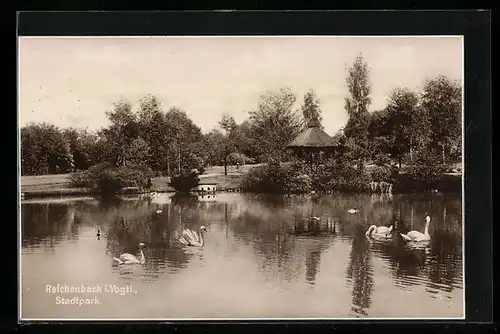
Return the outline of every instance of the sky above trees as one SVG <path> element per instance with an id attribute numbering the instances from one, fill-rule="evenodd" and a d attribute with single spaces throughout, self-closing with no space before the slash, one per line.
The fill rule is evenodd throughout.
<path id="1" fill-rule="evenodd" d="M 345 82 L 346 66 L 350 66 L 357 54 L 361 52 L 369 67 L 372 86 L 370 112 L 384 108 L 391 91 L 399 86 L 420 91 L 426 78 L 443 74 L 451 79 L 460 80 L 462 75 L 462 39 L 458 37 L 380 38 L 319 37 L 217 38 L 111 38 L 21 38 L 19 45 L 19 79 L 20 124 L 45 121 L 61 127 L 72 127 L 96 129 L 109 125 L 104 111 L 113 109 L 113 103 L 122 98 L 129 100 L 135 110 L 141 97 L 149 93 L 159 98 L 165 110 L 174 106 L 185 110 L 188 116 L 206 133 L 218 126 L 218 122 L 224 114 L 233 116 L 238 123 L 248 118 L 248 111 L 257 109 L 260 95 L 267 90 L 276 90 L 286 86 L 291 88 L 298 98 L 296 108 L 300 108 L 302 97 L 313 88 L 320 103 L 325 130 L 332 135 L 347 122 L 348 117 L 344 107 L 344 97 L 348 94 Z"/>

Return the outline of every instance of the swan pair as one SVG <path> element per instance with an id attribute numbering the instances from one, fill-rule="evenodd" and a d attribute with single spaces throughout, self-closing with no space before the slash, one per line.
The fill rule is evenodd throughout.
<path id="1" fill-rule="evenodd" d="M 430 216 L 426 216 L 425 221 L 426 219 L 426 223 L 424 233 L 414 230 L 407 233 L 406 234 L 400 233 L 401 236 L 405 241 L 420 242 L 430 241 L 431 238 L 429 234 L 429 227 L 431 220 Z"/>
<path id="2" fill-rule="evenodd" d="M 199 229 L 199 233 L 193 230 L 187 229 L 183 230 L 182 236 L 179 240 L 180 243 L 190 246 L 203 247 L 204 243 L 203 232 L 207 232 L 206 226 L 201 226 Z M 145 247 L 145 244 L 141 242 L 139 246 L 141 257 L 140 259 L 133 255 L 128 253 L 121 254 L 119 258 L 114 257 L 113 260 L 117 262 L 119 266 L 120 265 L 143 264 L 145 263 L 145 257 L 142 249 Z"/>
<path id="3" fill-rule="evenodd" d="M 418 232 L 420 231 L 413 230 L 405 234 L 399 233 L 403 240 L 410 242 L 423 242 L 430 241 L 431 237 L 428 231 L 431 219 L 429 216 L 426 216 L 426 223 L 424 233 Z M 377 227 L 376 225 L 371 225 L 365 234 L 368 237 L 376 238 L 380 238 L 389 237 L 393 228 L 392 224 L 390 227 L 382 226 Z"/>

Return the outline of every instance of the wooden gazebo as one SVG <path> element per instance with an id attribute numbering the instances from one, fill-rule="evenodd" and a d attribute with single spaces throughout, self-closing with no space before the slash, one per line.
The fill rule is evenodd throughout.
<path id="1" fill-rule="evenodd" d="M 332 157 L 338 145 L 335 139 L 331 137 L 321 129 L 318 121 L 311 121 L 306 129 L 299 134 L 287 147 L 287 148 L 292 150 L 297 157 L 311 164 L 318 163 L 330 157 Z"/>

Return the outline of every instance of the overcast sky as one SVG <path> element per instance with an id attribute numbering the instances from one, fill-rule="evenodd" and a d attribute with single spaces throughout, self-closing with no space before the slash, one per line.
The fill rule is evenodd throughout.
<path id="1" fill-rule="evenodd" d="M 351 65 L 357 53 L 362 52 L 371 69 L 372 97 L 371 111 L 383 108 L 391 90 L 397 87 L 407 87 L 418 91 L 426 78 L 442 74 L 458 80 L 462 78 L 462 37 L 378 37 L 331 37 L 224 37 L 168 38 L 162 37 L 112 38 L 19 38 L 20 95 L 20 126 L 33 122 L 47 121 L 62 127 L 70 126 L 96 129 L 108 125 L 104 112 L 112 108 L 112 104 L 122 98 L 129 100 L 136 108 L 139 99 L 150 92 L 161 100 L 165 111 L 173 106 L 184 109 L 192 120 L 206 132 L 215 127 L 223 114 L 231 114 L 239 123 L 248 117 L 247 111 L 255 109 L 261 92 L 288 86 L 297 94 L 297 108 L 307 90 L 314 89 L 320 100 L 325 129 L 331 136 L 347 122 L 347 116 L 344 109 L 346 65 Z"/>

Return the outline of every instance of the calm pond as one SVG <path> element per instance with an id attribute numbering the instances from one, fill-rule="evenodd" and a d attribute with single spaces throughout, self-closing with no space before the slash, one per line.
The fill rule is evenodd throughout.
<path id="1" fill-rule="evenodd" d="M 220 193 L 183 199 L 165 193 L 153 198 L 132 197 L 110 200 L 83 198 L 23 201 L 21 205 L 21 304 L 21 318 L 284 318 L 427 317 L 450 318 L 463 316 L 462 220 L 460 195 L 395 195 L 390 197 L 338 194 L 277 197 L 236 193 Z M 371 241 L 364 235 L 370 225 L 394 225 L 395 230 L 404 232 L 413 229 L 424 232 L 426 212 L 432 219 L 429 230 L 432 239 L 427 247 L 414 248 L 397 239 L 385 241 Z M 184 228 L 199 229 L 202 225 L 206 227 L 203 247 L 189 247 L 177 242 Z M 139 256 L 139 242 L 144 243 L 145 264 L 117 266 L 112 259 L 125 252 Z M 311 216 L 323 217 L 315 227 L 307 223 Z M 63 304 L 75 296 L 82 300 L 81 304 Z M 93 291 L 81 293 L 77 291 L 82 285 L 92 287 Z M 360 211 L 352 214 L 347 211 L 355 207 Z"/>

